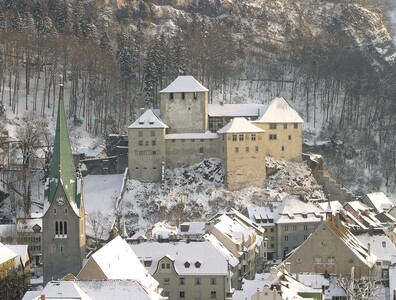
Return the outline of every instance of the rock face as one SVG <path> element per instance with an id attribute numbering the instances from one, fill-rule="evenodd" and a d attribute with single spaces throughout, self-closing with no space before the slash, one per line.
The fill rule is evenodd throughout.
<path id="1" fill-rule="evenodd" d="M 144 0 L 134 6 L 132 10 L 141 11 L 144 6 L 145 20 L 151 22 L 156 31 L 172 32 L 177 28 L 184 29 L 199 22 L 203 22 L 212 26 L 225 25 L 232 33 L 235 40 L 243 43 L 244 51 L 248 51 L 251 55 L 258 54 L 265 54 L 271 57 L 280 53 L 287 55 L 300 50 L 308 44 L 314 45 L 324 41 L 329 44 L 338 43 L 342 40 L 349 45 L 361 51 L 377 66 L 394 65 L 396 57 L 391 35 L 384 1 L 361 1 L 357 2 L 306 0 L 205 0 Z"/>

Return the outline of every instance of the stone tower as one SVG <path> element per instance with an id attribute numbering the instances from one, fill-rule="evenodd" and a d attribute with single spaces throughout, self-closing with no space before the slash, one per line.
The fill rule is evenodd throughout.
<path id="1" fill-rule="evenodd" d="M 82 182 L 81 177 L 77 175 L 70 144 L 63 100 L 63 85 L 61 85 L 60 90 L 56 128 L 53 152 L 53 157 L 51 162 L 49 180 L 48 178 L 45 194 L 44 206 L 42 246 L 44 275 L 44 284 L 51 280 L 56 280 L 70 273 L 75 275 L 80 271 L 85 253 L 86 238 L 85 233 L 85 213 L 82 194 Z"/>
<path id="2" fill-rule="evenodd" d="M 160 109 L 161 111 L 161 118 L 166 125 L 169 126 L 167 133 L 205 133 L 208 129 L 208 89 L 201 84 L 192 76 L 178 76 L 171 84 L 164 89 L 160 91 L 161 97 Z"/>

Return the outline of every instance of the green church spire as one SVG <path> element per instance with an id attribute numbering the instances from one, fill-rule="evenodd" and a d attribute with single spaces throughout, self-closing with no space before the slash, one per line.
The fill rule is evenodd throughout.
<path id="1" fill-rule="evenodd" d="M 63 98 L 64 88 L 63 83 L 60 86 L 58 109 L 56 128 L 52 159 L 50 169 L 48 192 L 48 201 L 52 202 L 59 182 L 59 179 L 63 187 L 69 202 L 75 202 L 78 208 L 80 205 L 80 200 L 76 193 L 77 180 L 76 175 L 76 170 L 71 149 L 70 141 L 68 131 Z"/>

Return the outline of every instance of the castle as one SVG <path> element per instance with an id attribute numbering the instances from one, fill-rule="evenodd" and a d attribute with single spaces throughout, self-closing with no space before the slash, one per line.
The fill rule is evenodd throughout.
<path id="1" fill-rule="evenodd" d="M 163 181 L 165 168 L 171 169 L 197 163 L 207 158 L 221 158 L 225 184 L 229 190 L 236 190 L 251 186 L 262 187 L 266 179 L 265 156 L 294 161 L 300 161 L 302 152 L 302 119 L 294 109 L 282 98 L 276 98 L 269 104 L 208 104 L 208 90 L 192 76 L 179 76 L 168 86 L 160 92 L 160 110 L 154 109 L 147 110 L 128 127 L 128 135 L 129 143 L 128 156 L 129 178 L 143 181 Z"/>

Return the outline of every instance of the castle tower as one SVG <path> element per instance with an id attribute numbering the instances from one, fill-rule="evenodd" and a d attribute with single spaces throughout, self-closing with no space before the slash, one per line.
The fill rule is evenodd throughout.
<path id="1" fill-rule="evenodd" d="M 201 84 L 192 76 L 178 76 L 171 84 L 164 89 L 160 91 L 161 97 L 160 109 L 163 122 L 169 126 L 167 133 L 205 133 L 208 129 L 208 89 Z"/>
<path id="2" fill-rule="evenodd" d="M 82 194 L 82 180 L 77 176 L 70 144 L 63 100 L 63 85 L 61 85 L 60 90 L 56 128 L 53 152 L 53 157 L 51 162 L 49 180 L 46 187 L 44 205 L 43 228 L 42 248 L 44 273 L 44 284 L 53 279 L 55 280 L 61 278 L 69 273 L 76 275 L 80 270 L 82 266 L 82 260 L 85 255 L 85 213 Z"/>

